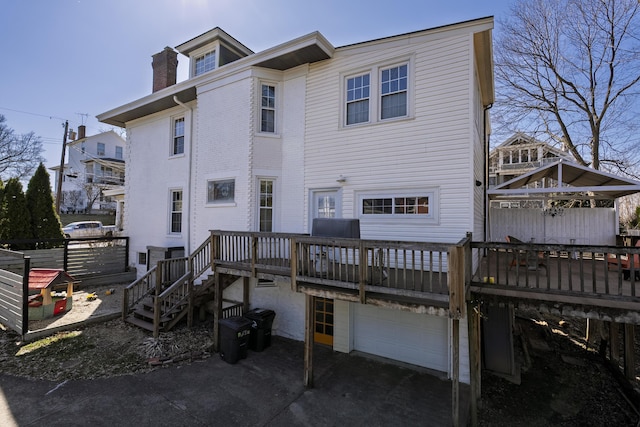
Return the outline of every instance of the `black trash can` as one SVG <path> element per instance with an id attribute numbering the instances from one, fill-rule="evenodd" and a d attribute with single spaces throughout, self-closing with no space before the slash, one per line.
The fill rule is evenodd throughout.
<path id="1" fill-rule="evenodd" d="M 276 313 L 272 310 L 257 308 L 246 313 L 244 317 L 251 321 L 251 332 L 249 342 L 249 348 L 254 351 L 260 352 L 271 345 L 271 336 L 272 324 Z"/>
<path id="2" fill-rule="evenodd" d="M 231 317 L 219 320 L 220 334 L 220 355 L 222 359 L 231 364 L 235 364 L 239 359 L 243 359 L 247 357 L 248 342 L 251 334 L 252 321 L 243 317 Z"/>

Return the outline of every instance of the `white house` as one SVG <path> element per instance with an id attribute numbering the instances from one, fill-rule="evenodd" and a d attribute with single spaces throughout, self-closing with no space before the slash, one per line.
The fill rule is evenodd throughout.
<path id="1" fill-rule="evenodd" d="M 459 242 L 469 231 L 482 240 L 484 213 L 484 156 L 489 125 L 488 110 L 494 99 L 492 45 L 493 19 L 489 17 L 335 48 L 321 33 L 314 32 L 255 53 L 218 27 L 175 47 L 190 63 L 190 78 L 176 84 L 177 53 L 169 47 L 153 57 L 154 92 L 97 116 L 101 122 L 127 128 L 124 229 L 131 242 L 131 263 L 144 273 L 148 248 L 183 248 L 188 253 L 200 245 L 212 229 L 250 231 L 310 233 L 312 218 L 329 216 L 360 219 L 361 238 L 449 243 Z M 451 320 L 444 316 L 381 308 L 337 299 L 319 302 L 333 312 L 330 343 L 336 351 L 360 350 L 451 374 Z M 267 286 L 253 285 L 250 306 L 273 309 L 277 313 L 273 327 L 274 334 L 301 340 L 304 336 L 304 295 L 292 291 L 288 282 Z M 460 339 L 462 365 L 466 365 L 466 325 Z M 242 295 L 241 285 L 226 289 L 225 296 Z M 462 379 L 468 382 L 468 367 L 462 366 Z"/>
<path id="2" fill-rule="evenodd" d="M 104 190 L 114 190 L 124 185 L 125 164 L 124 160 L 125 142 L 120 136 L 113 131 L 104 132 L 93 136 L 86 136 L 85 126 L 80 125 L 78 129 L 78 137 L 67 143 L 68 153 L 68 161 L 64 166 L 61 209 L 65 212 L 86 211 L 91 203 L 91 210 L 97 210 L 116 211 L 116 204 L 110 197 L 103 194 Z M 59 165 L 50 169 L 56 172 L 56 183 L 60 176 Z"/>

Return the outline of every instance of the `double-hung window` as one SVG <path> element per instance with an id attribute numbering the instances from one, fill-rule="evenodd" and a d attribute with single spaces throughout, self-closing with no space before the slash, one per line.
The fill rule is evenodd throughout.
<path id="1" fill-rule="evenodd" d="M 369 121 L 369 108 L 370 86 L 370 75 L 368 74 L 347 78 L 346 117 L 346 124 L 350 125 Z"/>
<path id="2" fill-rule="evenodd" d="M 123 158 L 123 147 L 121 146 L 116 146 L 115 149 L 115 155 L 116 159 L 118 159 L 122 160 Z"/>
<path id="3" fill-rule="evenodd" d="M 381 70 L 381 114 L 380 116 L 382 120 L 397 117 L 402 117 L 407 115 L 408 68 L 406 64 L 399 66 Z"/>
<path id="4" fill-rule="evenodd" d="M 170 219 L 170 233 L 181 233 L 182 229 L 183 200 L 183 195 L 182 190 L 171 190 Z"/>
<path id="5" fill-rule="evenodd" d="M 259 190 L 260 194 L 259 205 L 259 231 L 264 232 L 273 232 L 273 188 L 274 180 L 262 179 L 259 182 Z"/>
<path id="6" fill-rule="evenodd" d="M 103 143 L 98 142 L 97 145 L 97 155 L 100 156 L 104 156 L 105 154 L 105 144 Z"/>
<path id="7" fill-rule="evenodd" d="M 261 123 L 260 128 L 261 132 L 275 133 L 276 103 L 276 87 L 268 84 L 261 84 Z"/>
<path id="8" fill-rule="evenodd" d="M 174 120 L 173 125 L 172 151 L 172 155 L 178 155 L 184 153 L 184 140 L 185 122 L 184 118 L 179 118 Z"/>
<path id="9" fill-rule="evenodd" d="M 371 67 L 368 71 L 345 76 L 343 93 L 344 111 L 344 125 L 348 126 L 366 123 L 374 124 L 390 119 L 406 117 L 410 115 L 410 99 L 409 88 L 411 84 L 410 67 L 410 61 L 396 65 L 388 66 Z"/>
<path id="10" fill-rule="evenodd" d="M 195 58 L 194 72 L 194 76 L 200 75 L 215 68 L 215 51 L 212 51 L 200 56 Z"/>

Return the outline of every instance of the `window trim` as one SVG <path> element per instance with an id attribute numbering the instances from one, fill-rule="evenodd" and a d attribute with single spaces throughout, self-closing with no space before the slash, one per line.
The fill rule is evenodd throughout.
<path id="1" fill-rule="evenodd" d="M 200 76 L 210 71 L 212 71 L 218 68 L 218 51 L 217 47 L 210 48 L 198 53 L 194 53 L 191 58 L 191 76 L 194 77 Z M 197 66 L 198 60 L 199 60 L 211 55 L 213 63 L 213 67 L 209 69 L 206 69 L 199 73 L 198 74 Z"/>
<path id="2" fill-rule="evenodd" d="M 258 78 L 256 85 L 255 109 L 256 119 L 255 132 L 262 137 L 273 137 L 280 138 L 280 124 L 282 111 L 281 98 L 281 86 L 279 82 L 266 78 Z M 274 112 L 274 128 L 273 132 L 262 130 L 262 113 L 263 109 L 262 104 L 262 89 L 263 85 L 274 87 L 274 95 L 275 101 L 273 110 Z"/>
<path id="3" fill-rule="evenodd" d="M 185 155 L 186 141 L 186 117 L 182 115 L 180 116 L 176 116 L 171 118 L 171 128 L 170 135 L 171 133 L 170 152 L 170 157 L 180 157 Z M 180 137 L 176 135 L 176 123 L 180 121 L 183 123 L 182 130 L 182 152 L 177 153 L 175 149 L 176 147 L 176 139 Z"/>
<path id="4" fill-rule="evenodd" d="M 169 216 L 168 221 L 168 234 L 170 235 L 177 236 L 182 234 L 184 217 L 184 192 L 182 188 L 169 188 L 169 206 L 168 212 Z M 173 231 L 173 213 L 180 213 L 180 231 Z M 180 199 L 181 203 L 181 209 L 178 211 L 174 211 L 174 197 L 173 197 L 175 193 L 180 193 L 181 197 Z"/>
<path id="5" fill-rule="evenodd" d="M 260 92 L 259 118 L 260 126 L 259 132 L 269 134 L 277 134 L 277 126 L 278 120 L 277 116 L 278 108 L 278 101 L 279 97 L 277 92 L 277 85 L 269 82 L 261 81 L 259 87 L 260 85 Z M 262 115 L 264 111 L 273 111 L 273 130 L 264 130 L 263 125 Z M 273 88 L 273 107 L 265 106 L 263 104 L 264 95 L 263 94 L 263 90 L 265 86 Z"/>
<path id="6" fill-rule="evenodd" d="M 392 58 L 382 62 L 365 67 L 352 70 L 340 74 L 340 129 L 350 129 L 362 126 L 373 125 L 411 119 L 414 117 L 414 104 L 415 100 L 414 91 L 415 76 L 414 55 Z M 398 67 L 407 65 L 406 115 L 382 119 L 382 71 Z M 352 124 L 347 124 L 347 97 L 348 79 L 364 75 L 370 74 L 369 113 L 369 120 L 365 122 L 361 122 Z"/>
<path id="7" fill-rule="evenodd" d="M 344 80 L 345 84 L 344 114 L 344 126 L 352 126 L 365 123 L 371 123 L 371 109 L 372 105 L 371 92 L 371 73 L 368 71 L 363 73 L 357 73 L 354 75 L 345 76 Z M 368 89 L 366 96 L 363 95 L 359 98 L 352 100 L 349 99 L 349 81 L 353 79 L 363 78 L 368 76 L 368 83 L 366 86 Z M 367 116 L 366 120 L 350 123 L 349 122 L 349 105 L 366 101 L 367 107 Z M 358 87 L 361 89 L 365 87 L 364 85 Z"/>
<path id="8" fill-rule="evenodd" d="M 206 206 L 217 206 L 215 207 L 224 206 L 236 206 L 236 201 L 235 197 L 236 189 L 236 177 L 226 177 L 224 178 L 212 178 L 206 180 L 205 192 L 205 202 Z M 230 181 L 233 183 L 233 196 L 231 200 L 223 199 L 216 201 L 215 199 L 211 200 L 209 198 L 209 194 L 210 192 L 209 187 L 210 183 L 220 183 L 227 182 Z M 214 190 L 215 193 L 215 187 Z"/>
<path id="9" fill-rule="evenodd" d="M 412 221 L 417 221 L 421 223 L 438 224 L 440 207 L 439 196 L 439 188 L 433 187 L 431 188 L 400 189 L 396 190 L 392 189 L 376 191 L 363 191 L 357 193 L 357 217 L 364 221 L 369 220 L 373 221 L 378 220 L 388 221 L 389 220 Z M 429 214 L 399 214 L 394 212 L 395 200 L 392 200 L 392 214 L 363 214 L 363 204 L 365 199 L 400 198 L 406 198 L 408 197 L 429 197 L 428 205 L 429 209 Z"/>
<path id="10" fill-rule="evenodd" d="M 276 196 L 276 179 L 273 177 L 257 177 L 257 200 L 256 204 L 257 208 L 257 218 L 256 216 L 257 225 L 256 229 L 261 232 L 261 213 L 263 208 L 271 210 L 271 228 L 270 232 L 274 232 L 276 229 L 276 219 L 275 214 L 276 208 L 275 204 Z M 262 207 L 262 183 L 267 181 L 271 182 L 271 207 Z"/>

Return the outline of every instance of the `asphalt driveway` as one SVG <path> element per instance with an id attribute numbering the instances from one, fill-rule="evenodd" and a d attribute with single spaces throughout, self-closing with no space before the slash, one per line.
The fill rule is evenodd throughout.
<path id="1" fill-rule="evenodd" d="M 314 352 L 314 387 L 306 390 L 303 384 L 303 344 L 274 336 L 272 345 L 262 352 L 249 352 L 248 357 L 231 366 L 215 354 L 208 359 L 181 366 L 169 365 L 150 373 L 92 380 L 74 380 L 59 382 L 29 380 L 0 374 L 0 426 L 58 425 L 73 426 L 280 426 L 451 426 L 451 382 L 426 371 L 360 356 L 335 353 L 317 345 Z M 468 408 L 469 388 L 461 384 L 461 408 Z M 466 425 L 466 410 L 459 424 Z"/>

